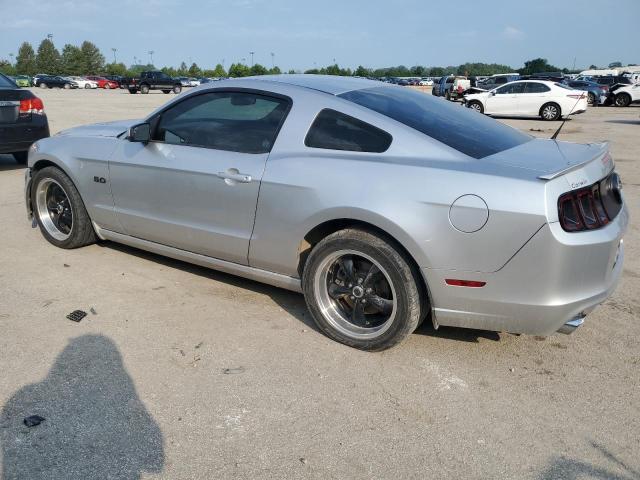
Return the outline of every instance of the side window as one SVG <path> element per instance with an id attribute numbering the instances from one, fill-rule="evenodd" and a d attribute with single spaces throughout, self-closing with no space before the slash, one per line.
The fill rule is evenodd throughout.
<path id="1" fill-rule="evenodd" d="M 495 84 L 499 85 L 502 84 L 508 83 L 508 81 L 506 77 L 496 77 L 495 80 Z"/>
<path id="2" fill-rule="evenodd" d="M 501 94 L 516 94 L 523 93 L 524 91 L 524 83 L 511 83 L 497 89 L 496 93 Z"/>
<path id="3" fill-rule="evenodd" d="M 162 113 L 153 136 L 154 140 L 172 144 L 196 146 L 243 153 L 266 153 L 270 151 L 290 105 L 286 100 L 251 93 L 237 92 L 213 92 L 189 97 Z"/>
<path id="4" fill-rule="evenodd" d="M 535 82 L 527 82 L 526 85 L 525 93 L 542 93 L 550 91 L 550 88 L 545 85 L 541 83 Z"/>
<path id="5" fill-rule="evenodd" d="M 381 153 L 388 149 L 392 141 L 391 135 L 380 129 L 355 118 L 330 109 L 325 109 L 320 112 L 311 126 L 304 141 L 307 147 L 336 150 Z"/>

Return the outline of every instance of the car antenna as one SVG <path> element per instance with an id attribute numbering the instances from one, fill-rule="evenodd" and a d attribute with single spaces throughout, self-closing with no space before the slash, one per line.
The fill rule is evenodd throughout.
<path id="1" fill-rule="evenodd" d="M 577 105 L 584 97 L 585 96 L 581 95 L 580 96 L 576 102 L 567 115 L 566 115 L 558 129 L 554 133 L 551 138 L 552 140 L 556 140 L 565 123 L 569 116 L 570 116 Z"/>

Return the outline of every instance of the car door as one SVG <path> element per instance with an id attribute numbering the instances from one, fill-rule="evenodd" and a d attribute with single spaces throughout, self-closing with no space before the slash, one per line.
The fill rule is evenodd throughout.
<path id="1" fill-rule="evenodd" d="M 126 234 L 184 250 L 241 264 L 247 264 L 248 249 L 254 223 L 259 188 L 268 155 L 290 107 L 291 99 L 246 91 L 223 91 L 217 90 L 190 95 L 161 112 L 151 120 L 151 140 L 148 144 L 124 141 L 110 163 L 111 184 L 117 218 Z"/>
<path id="2" fill-rule="evenodd" d="M 551 88 L 540 82 L 528 81 L 530 82 L 522 82 L 524 85 L 524 92 L 519 95 L 519 109 L 521 115 L 530 116 L 539 116 L 542 105 L 548 101 L 548 96 Z"/>
<path id="3" fill-rule="evenodd" d="M 518 99 L 519 93 L 523 90 L 523 86 L 518 83 L 510 83 L 493 90 L 487 100 L 484 113 L 498 115 L 519 115 Z"/>

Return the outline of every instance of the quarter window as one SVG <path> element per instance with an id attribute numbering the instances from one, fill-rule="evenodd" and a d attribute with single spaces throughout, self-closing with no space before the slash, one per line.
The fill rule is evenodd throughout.
<path id="1" fill-rule="evenodd" d="M 325 109 L 320 112 L 313 123 L 305 139 L 305 145 L 313 148 L 378 153 L 386 151 L 390 146 L 392 139 L 391 135 L 380 129 L 355 118 L 330 109 Z"/>
<path id="2" fill-rule="evenodd" d="M 266 153 L 270 151 L 289 107 L 289 102 L 283 99 L 242 92 L 213 92 L 189 97 L 168 110 L 162 113 L 154 134 L 154 140 L 172 144 L 197 146 L 244 153 Z"/>

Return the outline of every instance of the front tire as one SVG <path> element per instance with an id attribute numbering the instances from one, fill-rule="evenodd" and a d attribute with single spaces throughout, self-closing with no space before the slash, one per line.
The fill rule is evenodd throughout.
<path id="1" fill-rule="evenodd" d="M 588 104 L 592 106 L 596 106 L 596 97 L 594 93 L 590 92 L 588 94 L 587 100 Z"/>
<path id="2" fill-rule="evenodd" d="M 87 83 L 84 85 L 84 89 L 90 89 L 91 87 L 91 85 Z"/>
<path id="3" fill-rule="evenodd" d="M 621 93 L 615 96 L 615 105 L 618 107 L 625 107 L 629 106 L 631 102 L 631 98 L 629 94 L 625 93 Z"/>
<path id="4" fill-rule="evenodd" d="M 376 233 L 355 228 L 338 231 L 326 237 L 315 246 L 307 259 L 302 278 L 304 295 L 309 309 L 319 329 L 329 337 L 348 346 L 369 351 L 378 351 L 390 348 L 401 342 L 418 327 L 423 313 L 423 295 L 419 287 L 419 274 L 408 258 L 395 246 L 393 241 Z"/>
<path id="5" fill-rule="evenodd" d="M 476 100 L 473 100 L 468 103 L 468 108 L 482 114 L 483 112 L 484 114 L 484 109 L 482 103 Z"/>
<path id="6" fill-rule="evenodd" d="M 41 83 L 39 86 L 41 87 L 39 88 L 46 89 L 48 88 L 48 85 L 45 83 Z"/>
<path id="7" fill-rule="evenodd" d="M 542 120 L 549 121 L 554 121 L 560 119 L 561 115 L 561 110 L 558 104 L 552 103 L 547 103 L 542 106 L 540 110 L 540 116 Z"/>
<path id="8" fill-rule="evenodd" d="M 60 248 L 71 249 L 88 245 L 96 241 L 96 236 L 92 224 L 81 197 L 70 178 L 57 167 L 47 167 L 36 172 L 32 181 L 31 194 L 31 200 L 36 220 L 43 235 L 47 241 Z"/>
<path id="9" fill-rule="evenodd" d="M 175 85 L 172 90 L 174 94 L 180 94 L 182 90 L 182 86 L 180 85 Z"/>
<path id="10" fill-rule="evenodd" d="M 143 94 L 148 94 L 150 90 L 150 89 L 149 85 L 141 85 L 140 88 L 140 93 Z"/>

